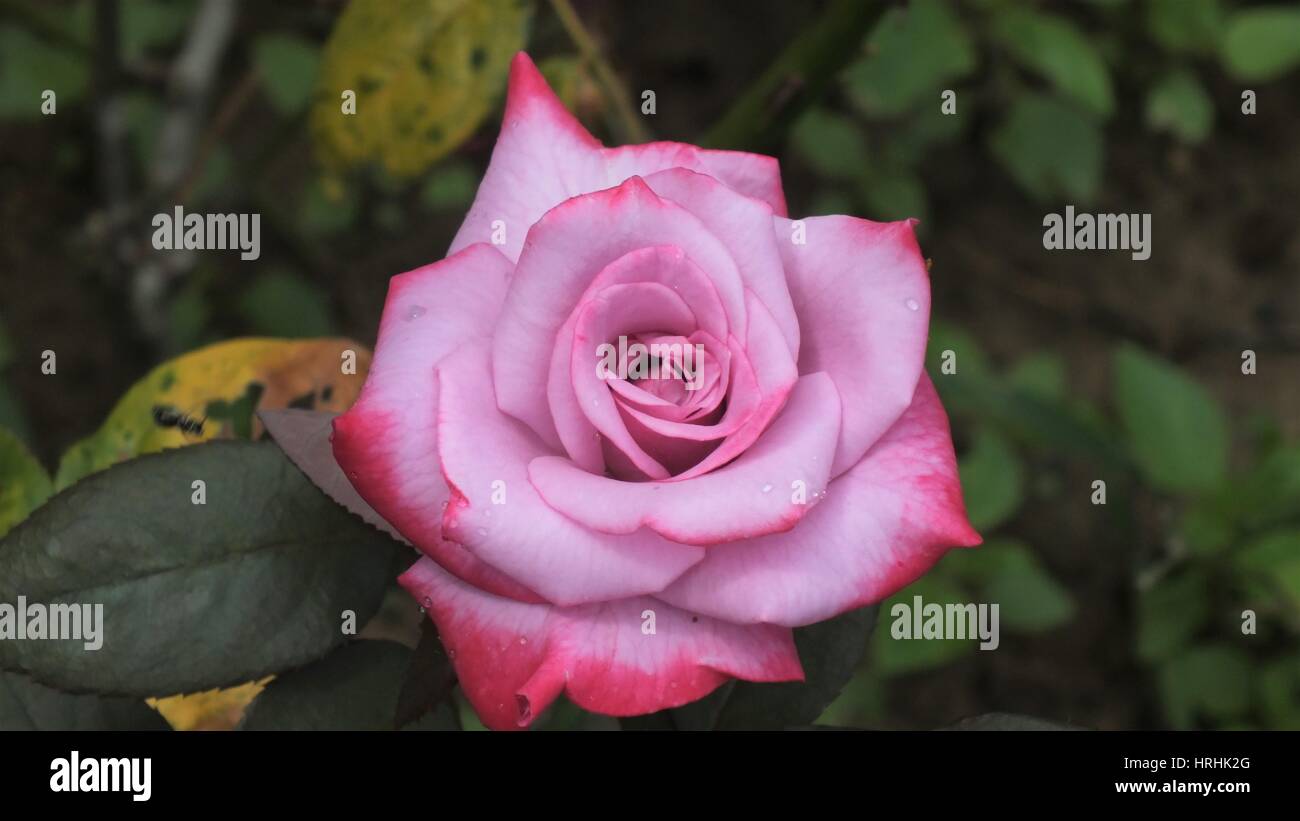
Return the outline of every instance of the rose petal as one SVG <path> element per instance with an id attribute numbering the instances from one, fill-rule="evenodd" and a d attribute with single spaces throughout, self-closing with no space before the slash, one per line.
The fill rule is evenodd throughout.
<path id="1" fill-rule="evenodd" d="M 739 626 L 694 615 L 646 597 L 568 608 L 519 603 L 480 591 L 443 572 L 432 562 L 422 559 L 402 576 L 400 582 L 416 599 L 425 602 L 451 659 L 462 688 L 484 724 L 493 729 L 517 729 L 525 727 L 562 693 L 582 709 L 613 716 L 637 715 L 675 707 L 703 697 L 730 678 L 770 682 L 804 679 L 790 629 L 766 625 Z"/>
<path id="2" fill-rule="evenodd" d="M 493 372 L 499 408 L 530 426 L 548 445 L 561 446 L 548 401 L 548 370 L 558 333 L 592 281 L 610 264 L 632 251 L 655 245 L 675 245 L 700 269 L 707 272 L 718 293 L 732 331 L 741 334 L 746 326 L 744 293 L 739 274 L 724 246 L 693 215 L 674 203 L 659 198 L 637 177 L 616 188 L 578 197 L 551 211 L 533 227 L 513 275 L 493 344 Z"/>
<path id="3" fill-rule="evenodd" d="M 880 601 L 918 578 L 951 546 L 974 546 L 981 542 L 966 516 L 946 415 L 928 377 L 921 377 L 912 406 L 858 464 L 832 482 L 824 500 L 792 531 L 710 548 L 706 559 L 658 596 L 677 606 L 737 623 L 766 623 L 797 626 L 818 622 L 863 605 Z"/>
<path id="4" fill-rule="evenodd" d="M 795 232 L 790 221 L 776 218 L 776 230 L 802 332 L 799 372 L 826 371 L 834 380 L 844 403 L 841 437 L 832 477 L 854 466 L 870 446 L 897 420 L 910 404 L 921 373 L 927 341 L 930 294 L 928 275 L 910 221 L 881 224 L 842 215 L 802 219 L 805 244 L 794 243 Z"/>
<path id="5" fill-rule="evenodd" d="M 648 531 L 624 536 L 596 532 L 568 519 L 542 501 L 528 480 L 527 465 L 535 457 L 554 454 L 519 422 L 500 412 L 493 397 L 490 357 L 486 344 L 468 343 L 446 358 L 439 368 L 439 436 L 442 470 L 454 494 L 443 521 L 444 534 L 555 604 L 571 605 L 650 593 L 664 588 L 704 556 L 701 549 L 668 541 Z"/>
<path id="6" fill-rule="evenodd" d="M 492 242 L 497 221 L 506 233 L 500 250 L 513 261 L 518 259 L 527 230 L 546 212 L 571 197 L 615 186 L 635 175 L 644 175 L 679 165 L 713 176 L 744 194 L 767 202 L 778 216 L 786 214 L 778 163 L 774 158 L 740 152 L 706 150 L 682 144 L 660 143 L 606 149 L 565 109 L 526 53 L 517 54 L 512 62 L 502 127 L 488 168 L 469 211 L 450 248 L 452 254 L 475 242 Z"/>
<path id="7" fill-rule="evenodd" d="M 813 374 L 799 379 L 783 412 L 757 442 L 730 465 L 691 480 L 664 482 L 624 482 L 583 472 L 567 460 L 547 455 L 531 461 L 527 474 L 545 502 L 581 525 L 606 533 L 628 534 L 650 529 L 682 544 L 713 545 L 792 528 L 818 500 L 826 484 L 838 431 L 840 399 L 832 382 L 826 374 Z M 804 503 L 797 501 L 791 491 L 797 481 L 804 483 Z"/>
<path id="8" fill-rule="evenodd" d="M 735 262 L 747 289 L 761 301 L 771 314 L 786 341 L 792 356 L 797 359 L 800 343 L 799 321 L 794 310 L 772 221 L 773 210 L 768 204 L 740 194 L 712 177 L 682 168 L 673 168 L 647 176 L 644 181 L 659 196 L 674 201 L 695 215 L 727 248 Z"/>
<path id="9" fill-rule="evenodd" d="M 532 601 L 540 600 L 537 595 L 442 537 L 442 515 L 450 494 L 439 469 L 436 423 L 438 414 L 435 366 L 452 349 L 469 339 L 486 339 L 492 331 L 504 297 L 512 263 L 491 247 L 479 243 L 441 261 L 392 278 L 366 383 L 351 410 L 334 420 L 333 453 L 361 497 L 410 541 L 454 573 L 476 585 L 501 594 Z"/>
<path id="10" fill-rule="evenodd" d="M 635 175 L 644 176 L 666 169 L 679 167 L 711 176 L 742 195 L 765 202 L 777 216 L 786 216 L 787 212 L 780 174 L 779 162 L 773 157 L 745 152 L 704 149 L 685 143 L 662 141 L 604 149 L 611 180 L 615 183 Z"/>

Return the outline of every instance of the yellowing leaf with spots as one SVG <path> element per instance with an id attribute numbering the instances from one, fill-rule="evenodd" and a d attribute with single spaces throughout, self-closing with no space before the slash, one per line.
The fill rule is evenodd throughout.
<path id="1" fill-rule="evenodd" d="M 311 118 L 311 129 L 319 156 L 328 168 L 337 171 L 378 162 L 395 178 L 409 178 L 421 173 L 474 132 L 503 91 L 511 57 L 524 46 L 533 4 L 528 0 L 352 0 L 339 18 L 325 46 Z M 345 92 L 354 94 L 355 113 L 345 113 Z"/>
<path id="2" fill-rule="evenodd" d="M 89 474 L 139 455 L 218 438 L 258 438 L 263 431 L 254 411 L 292 407 L 339 412 L 349 409 L 367 376 L 371 352 L 351 340 L 340 338 L 293 340 L 247 338 L 218 343 L 181 356 L 159 366 L 129 389 L 97 432 L 71 447 L 61 461 L 55 483 L 59 490 Z M 148 701 L 177 729 L 231 729 L 238 723 L 246 707 L 265 685 L 264 681 L 211 691 Z"/>
<path id="3" fill-rule="evenodd" d="M 136 456 L 216 438 L 259 438 L 262 427 L 254 415 L 255 410 L 293 407 L 341 412 L 350 407 L 366 378 L 371 352 L 356 343 L 343 338 L 296 340 L 248 338 L 218 343 L 181 356 L 159 366 L 128 390 L 96 433 L 72 446 L 63 456 L 55 480 L 56 489 L 62 489 L 84 476 Z"/>

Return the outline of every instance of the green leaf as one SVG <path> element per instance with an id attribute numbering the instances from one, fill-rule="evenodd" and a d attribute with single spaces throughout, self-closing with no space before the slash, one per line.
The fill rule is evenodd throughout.
<path id="1" fill-rule="evenodd" d="M 857 123 L 845 116 L 822 108 L 814 108 L 805 113 L 796 123 L 791 131 L 791 140 L 795 152 L 821 176 L 836 179 L 855 179 L 864 173 L 868 164 L 868 154 L 864 138 Z"/>
<path id="2" fill-rule="evenodd" d="M 426 618 L 422 621 L 420 639 L 416 648 L 410 657 L 407 668 L 403 676 L 394 709 L 393 726 L 399 729 L 420 719 L 441 704 L 448 703 L 456 681 L 456 675 L 432 621 Z"/>
<path id="3" fill-rule="evenodd" d="M 973 447 L 959 460 L 959 471 L 969 519 L 973 527 L 981 531 L 994 529 L 1014 514 L 1023 500 L 1023 469 L 1020 459 L 1003 437 L 987 426 L 976 433 Z"/>
<path id="4" fill-rule="evenodd" d="M 84 97 L 89 81 L 87 61 L 84 57 L 44 42 L 18 27 L 0 24 L 0 118 L 31 121 L 41 119 L 42 93 L 47 89 L 56 92 L 57 111 L 61 113 Z"/>
<path id="5" fill-rule="evenodd" d="M 311 338 L 331 335 L 333 328 L 328 294 L 318 285 L 291 271 L 281 269 L 270 271 L 259 276 L 240 299 L 240 310 L 252 334 L 290 338 Z"/>
<path id="6" fill-rule="evenodd" d="M 967 603 L 968 598 L 964 592 L 950 581 L 931 573 L 920 578 L 881 605 L 882 612 L 888 615 L 888 622 L 882 623 L 872 639 L 872 667 L 887 677 L 940 667 L 974 651 L 979 643 L 975 640 L 908 638 L 894 638 L 894 624 L 902 624 L 899 620 L 915 618 L 915 597 L 921 597 L 923 606 L 933 603 L 942 606 Z M 894 611 L 899 604 L 906 605 L 907 610 Z"/>
<path id="7" fill-rule="evenodd" d="M 1076 608 L 1070 592 L 1053 577 L 1030 547 L 1021 542 L 1008 539 L 996 539 L 976 548 L 949 552 L 940 565 L 943 570 L 978 583 L 981 601 L 999 605 L 999 623 L 1013 630 L 1029 633 L 1047 632 L 1067 622 L 1074 616 Z"/>
<path id="8" fill-rule="evenodd" d="M 1230 484 L 1227 490 L 1229 508 L 1233 516 L 1248 528 L 1257 529 L 1274 525 L 1286 520 L 1300 516 L 1300 444 L 1273 450 L 1241 480 Z"/>
<path id="9" fill-rule="evenodd" d="M 318 177 L 304 187 L 297 215 L 297 228 L 306 235 L 312 237 L 329 237 L 344 231 L 355 223 L 359 209 L 356 196 L 352 188 L 340 184 L 335 181 Z"/>
<path id="10" fill-rule="evenodd" d="M 904 169 L 880 169 L 866 176 L 860 183 L 860 191 L 869 216 L 880 221 L 891 221 L 914 218 L 924 222 L 928 216 L 927 196 L 924 185 L 916 174 Z"/>
<path id="11" fill-rule="evenodd" d="M 1187 729 L 1193 726 L 1197 717 L 1203 715 L 1221 721 L 1242 717 L 1248 708 L 1251 688 L 1251 673 L 1249 657 L 1239 649 L 1224 645 L 1212 645 L 1194 648 L 1164 664 L 1160 670 L 1159 684 L 1163 706 L 1167 717 L 1174 729 Z"/>
<path id="12" fill-rule="evenodd" d="M 1255 694 L 1266 725 L 1269 729 L 1282 730 L 1300 730 L 1300 659 L 1288 658 L 1272 662 L 1257 673 L 1255 684 Z"/>
<path id="13" fill-rule="evenodd" d="M 177 40 L 185 29 L 187 21 L 193 18 L 195 11 L 193 0 L 134 0 L 121 5 L 121 45 L 124 56 L 129 60 L 138 59 L 149 51 L 166 45 Z"/>
<path id="14" fill-rule="evenodd" d="M 101 648 L 87 653 L 83 641 L 0 641 L 0 667 L 22 671 L 51 686 L 112 694 L 162 696 L 238 684 L 302 665 L 341 643 L 343 611 L 352 610 L 361 625 L 377 610 L 401 546 L 329 500 L 297 470 L 273 443 L 225 442 L 201 444 L 134 459 L 88 477 L 54 497 L 0 542 L 0 601 L 15 602 L 20 594 L 30 603 L 102 604 Z M 195 504 L 193 481 L 203 480 L 206 504 Z"/>
<path id="15" fill-rule="evenodd" d="M 30 512 L 38 508 L 54 492 L 49 475 L 15 435 L 0 427 L 0 537 L 26 518 Z"/>
<path id="16" fill-rule="evenodd" d="M 421 204 L 431 210 L 462 210 L 473 200 L 479 181 L 479 175 L 468 164 L 461 162 L 448 162 L 435 169 L 429 176 L 421 190 Z"/>
<path id="17" fill-rule="evenodd" d="M 411 651 L 399 643 L 380 640 L 362 640 L 348 643 L 319 661 L 277 677 L 253 702 L 239 728 L 245 730 L 392 730 L 401 682 L 410 664 Z M 453 706 L 445 700 L 442 705 L 409 729 L 450 730 L 459 729 Z"/>
<path id="18" fill-rule="evenodd" d="M 904 8 L 890 8 L 869 38 L 866 57 L 848 68 L 844 75 L 850 100 L 868 116 L 892 117 L 908 111 L 929 97 L 936 109 L 940 102 L 938 94 L 945 84 L 965 76 L 976 68 L 977 56 L 973 43 L 949 4 L 940 0 L 914 0 Z"/>
<path id="19" fill-rule="evenodd" d="M 1166 75 L 1150 90 L 1146 105 L 1146 122 L 1149 127 L 1157 131 L 1167 131 L 1182 141 L 1193 144 L 1200 143 L 1209 135 L 1213 124 L 1214 112 L 1212 100 L 1192 72 L 1185 70 L 1178 70 Z"/>
<path id="20" fill-rule="evenodd" d="M 1132 345 L 1124 345 L 1117 350 L 1114 362 L 1114 391 L 1119 414 L 1127 434 L 1128 448 L 1147 480 L 1160 489 L 1177 493 L 1205 492 L 1213 489 L 1222 481 L 1226 473 L 1229 439 L 1226 419 L 1220 406 L 1208 391 L 1176 367 Z"/>
<path id="21" fill-rule="evenodd" d="M 1114 112 L 1114 99 L 1109 73 L 1103 59 L 1087 36 L 1065 18 L 1042 13 L 1027 7 L 1014 5 L 995 15 L 991 24 L 992 34 L 1015 59 L 1053 84 L 1060 92 L 1077 100 L 1092 112 L 1106 119 Z"/>
<path id="22" fill-rule="evenodd" d="M 319 49 L 315 44 L 295 35 L 272 33 L 258 36 L 253 43 L 252 57 L 269 100 L 281 114 L 292 115 L 306 109 L 312 100 L 313 90 L 320 63 Z"/>
<path id="23" fill-rule="evenodd" d="M 1223 30 L 1224 13 L 1220 0 L 1146 0 L 1146 16 L 1148 29 L 1156 42 L 1169 51 L 1201 54 L 1214 52 L 1218 46 Z"/>
<path id="24" fill-rule="evenodd" d="M 1147 662 L 1167 659 L 1181 652 L 1206 623 L 1209 617 L 1209 592 L 1207 580 L 1201 572 L 1190 571 L 1178 576 L 1167 577 L 1158 581 L 1148 590 L 1142 591 L 1138 600 L 1137 656 Z"/>
<path id="25" fill-rule="evenodd" d="M 1234 564 L 1238 571 L 1248 578 L 1260 579 L 1272 590 L 1284 597 L 1288 605 L 1300 613 L 1300 526 L 1267 532 L 1249 544 L 1234 556 Z"/>
<path id="26" fill-rule="evenodd" d="M 810 724 L 835 700 L 853 675 L 868 646 L 868 639 L 876 618 L 876 607 L 864 607 L 817 624 L 794 630 L 795 641 L 806 678 L 804 682 L 775 683 L 731 682 L 702 701 L 671 711 L 677 729 L 776 729 Z"/>
<path id="27" fill-rule="evenodd" d="M 965 327 L 940 319 L 934 319 L 930 327 L 930 336 L 926 358 L 926 368 L 936 383 L 941 383 L 949 377 L 958 375 L 975 379 L 989 378 L 992 372 L 988 357 L 978 342 Z M 942 372 L 943 356 L 945 351 L 953 351 L 954 374 L 946 374 Z"/>
<path id="28" fill-rule="evenodd" d="M 380 164 L 394 178 L 407 179 L 423 172 L 473 133 L 491 110 L 504 87 L 510 59 L 524 47 L 533 4 L 522 0 L 352 0 L 340 15 L 324 49 L 318 85 L 320 92 L 311 110 L 311 131 L 319 155 L 329 169 L 340 171 L 366 164 Z M 343 114 L 341 93 L 355 91 L 356 115 Z"/>
<path id="29" fill-rule="evenodd" d="M 968 718 L 944 729 L 954 731 L 1071 731 L 1079 728 L 1022 715 L 1002 713 L 989 713 Z"/>
<path id="30" fill-rule="evenodd" d="M 1279 5 L 1244 9 L 1235 13 L 1229 18 L 1221 47 L 1221 56 L 1229 72 L 1241 80 L 1272 80 L 1285 74 L 1300 64 L 1300 7 Z"/>
<path id="31" fill-rule="evenodd" d="M 168 730 L 169 726 L 162 716 L 139 699 L 72 694 L 46 687 L 21 674 L 0 672 L 0 731 L 31 730 Z"/>
<path id="32" fill-rule="evenodd" d="M 1029 354 L 1018 360 L 1007 375 L 1008 382 L 1012 387 L 1048 402 L 1063 402 L 1066 398 L 1067 376 L 1065 362 L 1058 354 L 1046 352 Z"/>
<path id="33" fill-rule="evenodd" d="M 989 147 L 993 155 L 1016 182 L 1032 196 L 1040 200 L 1064 197 L 1077 203 L 1090 203 L 1094 197 L 1102 169 L 1104 148 L 1101 134 L 1095 122 L 1067 103 L 1052 97 L 1035 94 L 1026 94 L 1017 98 L 1006 118 L 990 136 Z"/>

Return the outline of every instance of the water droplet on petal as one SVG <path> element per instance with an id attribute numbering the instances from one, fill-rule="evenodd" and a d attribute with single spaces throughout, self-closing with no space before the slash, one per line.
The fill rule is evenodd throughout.
<path id="1" fill-rule="evenodd" d="M 919 310 L 919 305 L 918 301 L 912 298 L 908 298 L 905 302 L 906 307 L 911 311 L 915 311 Z"/>
<path id="2" fill-rule="evenodd" d="M 417 305 L 413 305 L 408 308 L 404 318 L 407 322 L 418 318 L 425 314 L 426 310 L 423 306 Z"/>
<path id="3" fill-rule="evenodd" d="M 765 484 L 762 488 L 762 493 L 769 493 L 773 488 L 773 484 Z"/>

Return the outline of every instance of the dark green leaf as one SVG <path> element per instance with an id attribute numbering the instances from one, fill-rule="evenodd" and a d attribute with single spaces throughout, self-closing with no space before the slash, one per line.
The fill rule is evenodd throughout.
<path id="1" fill-rule="evenodd" d="M 29 602 L 103 604 L 102 649 L 87 653 L 81 641 L 0 641 L 2 667 L 26 671 L 42 682 L 61 688 L 112 694 L 162 696 L 241 683 L 305 664 L 342 642 L 342 612 L 352 610 L 361 625 L 379 608 L 399 545 L 335 504 L 314 487 L 271 442 L 209 442 L 134 459 L 83 479 L 50 500 L 0 542 L 0 601 L 13 602 L 22 594 Z M 205 482 L 206 504 L 193 504 L 193 481 Z"/>
<path id="2" fill-rule="evenodd" d="M 417 720 L 448 700 L 456 681 L 456 675 L 432 621 L 426 618 L 422 623 L 419 643 L 410 658 L 408 666 L 402 680 L 395 708 L 394 726 L 399 729 Z"/>
<path id="3" fill-rule="evenodd" d="M 240 729 L 247 730 L 388 730 L 392 728 L 402 681 L 409 667 L 412 653 L 407 647 L 391 641 L 363 640 L 351 642 L 312 664 L 277 677 L 252 703 Z M 439 707 L 409 729 L 458 729 L 452 705 L 445 700 Z"/>
<path id="4" fill-rule="evenodd" d="M 170 725 L 141 699 L 90 695 L 74 695 L 46 687 L 21 674 L 0 672 L 0 731 L 31 730 L 168 730 Z"/>
<path id="5" fill-rule="evenodd" d="M 968 602 L 965 592 L 949 581 L 933 573 L 921 577 L 880 606 L 887 619 L 875 633 L 872 640 L 873 667 L 886 677 L 940 667 L 975 650 L 977 642 L 970 639 L 928 639 L 921 637 L 904 638 L 895 636 L 896 628 L 901 636 L 916 614 L 916 597 L 920 596 L 922 607 L 931 603 L 943 606 Z M 894 609 L 900 605 L 905 605 L 906 609 Z"/>
<path id="6" fill-rule="evenodd" d="M 876 606 L 856 610 L 817 624 L 795 630 L 795 640 L 806 678 L 802 683 L 758 683 L 739 681 L 726 685 L 708 699 L 672 712 L 679 729 L 713 727 L 719 729 L 771 729 L 810 724 L 831 704 L 854 674 L 864 654 L 876 616 Z"/>
<path id="7" fill-rule="evenodd" d="M 283 270 L 273 270 L 258 277 L 240 300 L 241 311 L 253 334 L 292 338 L 308 338 L 332 335 L 333 325 L 328 295 L 321 287 L 297 274 Z"/>
<path id="8" fill-rule="evenodd" d="M 958 731 L 1062 731 L 1079 730 L 1079 728 L 1027 716 L 1003 713 L 989 713 L 965 719 L 944 729 Z"/>
<path id="9" fill-rule="evenodd" d="M 805 113 L 792 129 L 791 138 L 795 152 L 821 176 L 838 179 L 855 179 L 865 172 L 868 162 L 866 144 L 858 124 L 843 115 L 820 108 L 814 108 Z"/>

